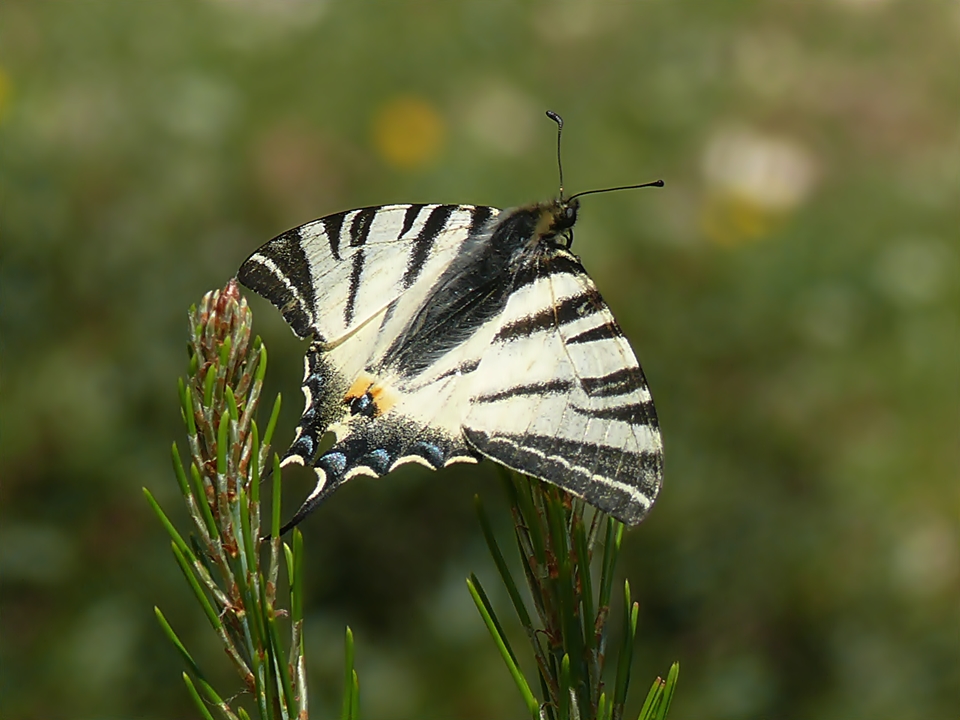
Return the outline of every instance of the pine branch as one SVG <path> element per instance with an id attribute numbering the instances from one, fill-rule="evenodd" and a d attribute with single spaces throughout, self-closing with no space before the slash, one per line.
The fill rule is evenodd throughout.
<path id="1" fill-rule="evenodd" d="M 202 716 L 238 720 L 252 715 L 263 720 L 306 720 L 308 711 L 303 636 L 302 593 L 303 542 L 298 530 L 292 535 L 292 545 L 282 544 L 279 535 L 279 461 L 274 455 L 272 473 L 274 505 L 269 536 L 262 538 L 260 494 L 261 470 L 270 458 L 270 441 L 280 405 L 278 396 L 262 439 L 255 419 L 267 362 L 266 349 L 258 337 L 252 340 L 252 314 L 233 280 L 221 291 L 209 292 L 198 307 L 190 310 L 189 374 L 179 385 L 181 410 L 188 436 L 189 472 L 184 465 L 176 444 L 173 448 L 173 468 L 193 524 L 187 540 L 174 527 L 147 489 L 145 494 L 172 539 L 173 553 L 190 587 L 241 680 L 245 693 L 238 696 L 253 698 L 253 707 L 249 711 L 215 691 L 158 608 L 156 614 L 163 630 L 188 665 L 183 679 Z M 278 598 L 278 579 L 283 558 L 290 592 Z"/>
<path id="2" fill-rule="evenodd" d="M 623 583 L 626 615 L 622 636 L 612 644 L 618 658 L 612 692 L 605 686 L 604 673 L 607 658 L 612 657 L 607 624 L 615 570 L 624 526 L 557 487 L 508 471 L 503 471 L 515 527 L 515 540 L 535 614 L 530 614 L 478 498 L 477 506 L 481 527 L 501 579 L 532 648 L 541 700 L 537 699 L 522 671 L 500 623 L 475 574 L 467 580 L 470 593 L 532 717 L 538 720 L 622 720 L 629 686 L 639 605 L 631 600 L 629 582 Z M 638 720 L 663 720 L 667 715 L 680 667 L 674 662 L 665 682 L 658 677 L 648 694 Z M 597 537 L 602 530 L 605 539 L 596 562 Z M 595 577 L 591 564 L 599 565 L 599 574 Z"/>

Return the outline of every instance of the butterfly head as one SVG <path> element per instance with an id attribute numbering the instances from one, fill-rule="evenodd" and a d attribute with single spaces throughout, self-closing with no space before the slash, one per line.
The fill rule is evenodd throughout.
<path id="1" fill-rule="evenodd" d="M 576 198 L 568 199 L 559 198 L 539 206 L 540 216 L 534 238 L 539 242 L 547 241 L 567 249 L 573 245 L 573 227 L 578 219 L 579 202 Z"/>

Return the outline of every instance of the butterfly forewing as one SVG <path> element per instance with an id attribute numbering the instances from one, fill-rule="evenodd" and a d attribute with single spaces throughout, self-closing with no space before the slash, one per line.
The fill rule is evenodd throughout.
<path id="1" fill-rule="evenodd" d="M 481 454 L 526 474 L 555 483 L 630 524 L 639 522 L 652 504 L 659 489 L 662 454 L 660 436 L 652 401 L 637 360 L 613 317 L 581 265 L 567 251 L 559 250 L 536 261 L 533 281 L 515 290 L 502 316 L 503 322 L 476 372 L 470 409 L 463 425 L 466 438 Z"/>
<path id="2" fill-rule="evenodd" d="M 241 283 L 261 294 L 276 305 L 299 338 L 313 337 L 323 344 L 336 344 L 416 285 L 427 287 L 451 262 L 478 219 L 477 208 L 470 206 L 438 205 L 394 205 L 366 208 L 330 215 L 281 234 L 258 250 L 243 263 L 238 273 Z"/>

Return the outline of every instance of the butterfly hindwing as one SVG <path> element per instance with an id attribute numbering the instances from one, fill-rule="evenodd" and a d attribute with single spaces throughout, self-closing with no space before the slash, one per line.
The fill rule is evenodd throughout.
<path id="1" fill-rule="evenodd" d="M 536 258 L 528 272 L 533 278 L 514 291 L 502 316 L 502 323 L 476 372 L 470 406 L 463 429 L 470 444 L 482 454 L 518 471 L 557 484 L 628 523 L 639 523 L 659 491 L 662 454 L 660 435 L 650 393 L 633 352 L 605 303 L 578 261 L 563 249 Z"/>
<path id="2" fill-rule="evenodd" d="M 351 385 L 347 386 L 346 375 L 335 368 L 352 341 L 326 352 L 313 345 L 308 352 L 304 384 L 307 406 L 290 449 L 285 455 L 284 464 L 292 462 L 313 466 L 317 475 L 316 486 L 286 527 L 294 526 L 325 498 L 345 482 L 359 475 L 379 477 L 404 464 L 417 463 L 435 471 L 455 462 L 477 463 L 479 457 L 463 438 L 460 429 L 461 411 L 466 401 L 464 375 L 453 369 L 418 387 L 392 375 L 381 375 L 360 371 Z M 328 429 L 336 439 L 330 449 L 318 455 L 317 450 L 321 437 Z M 325 381 L 328 393 L 315 393 Z M 363 327 L 357 335 L 373 332 Z"/>

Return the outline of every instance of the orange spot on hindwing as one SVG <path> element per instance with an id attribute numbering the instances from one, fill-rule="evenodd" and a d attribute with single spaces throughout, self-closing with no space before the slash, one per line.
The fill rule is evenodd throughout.
<path id="1" fill-rule="evenodd" d="M 371 418 L 381 416 L 390 410 L 396 403 L 398 399 L 396 392 L 384 385 L 378 383 L 377 378 L 367 373 L 362 373 L 352 384 L 345 395 L 343 401 L 350 409 L 351 415 L 363 415 Z"/>
<path id="2" fill-rule="evenodd" d="M 373 383 L 375 378 L 366 373 L 362 373 L 353 383 L 348 390 L 344 398 L 345 403 L 361 397 L 366 393 Z"/>

